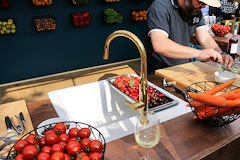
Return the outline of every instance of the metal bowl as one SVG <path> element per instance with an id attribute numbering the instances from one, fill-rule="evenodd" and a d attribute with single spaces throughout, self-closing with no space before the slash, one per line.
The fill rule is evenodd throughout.
<path id="1" fill-rule="evenodd" d="M 104 147 L 101 153 L 102 155 L 102 156 L 101 160 L 105 159 L 104 158 L 104 154 L 106 149 L 106 143 L 105 139 L 103 135 L 99 130 L 92 126 L 88 124 L 80 122 L 68 121 L 63 121 L 63 123 L 65 123 L 68 129 L 67 131 L 67 133 L 71 126 L 71 128 L 72 128 L 76 127 L 80 129 L 83 128 L 89 128 L 91 132 L 91 134 L 89 138 L 90 139 L 94 140 L 98 140 L 102 143 Z M 34 134 L 40 136 L 38 137 L 42 137 L 45 134 L 41 133 L 40 135 L 38 134 L 40 130 L 43 131 L 47 130 L 53 127 L 58 123 L 61 121 L 57 121 L 59 122 L 44 125 L 44 126 L 39 127 L 29 132 L 20 138 L 20 139 L 24 139 L 25 138 L 30 134 Z M 17 153 L 13 146 L 10 150 L 8 154 L 6 159 L 14 159 L 16 157 Z"/>
<path id="2" fill-rule="evenodd" d="M 197 100 L 193 98 L 188 94 L 187 95 L 187 100 L 190 105 L 192 111 L 197 118 L 198 119 L 210 125 L 215 126 L 220 126 L 228 124 L 234 121 L 240 117 L 240 106 L 235 107 L 223 106 L 217 106 L 205 103 Z M 187 89 L 187 91 L 198 92 L 196 93 L 201 93 L 219 85 L 223 83 L 221 83 L 208 81 L 203 81 L 205 82 L 199 82 L 191 84 Z M 225 92 L 233 90 L 239 88 L 239 87 L 232 85 L 230 85 L 221 92 Z M 208 109 L 205 108 L 209 107 L 208 108 Z M 224 110 L 224 112 L 221 111 Z"/>

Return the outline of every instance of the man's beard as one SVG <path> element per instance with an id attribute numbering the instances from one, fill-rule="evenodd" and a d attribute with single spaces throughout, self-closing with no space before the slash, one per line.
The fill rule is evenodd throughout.
<path id="1" fill-rule="evenodd" d="M 185 9 L 187 14 L 190 15 L 197 15 L 199 11 L 196 10 L 198 9 L 202 9 L 199 7 L 200 8 L 195 8 L 192 3 L 192 0 L 184 0 Z"/>

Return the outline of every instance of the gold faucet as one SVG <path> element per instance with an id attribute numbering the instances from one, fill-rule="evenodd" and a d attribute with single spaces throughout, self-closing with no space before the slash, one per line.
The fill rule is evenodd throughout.
<path id="1" fill-rule="evenodd" d="M 124 103 L 131 107 L 132 110 L 135 111 L 140 110 L 141 118 L 141 123 L 145 125 L 148 123 L 147 112 L 148 114 L 148 104 L 147 85 L 148 87 L 147 78 L 147 70 L 146 55 L 146 51 L 143 44 L 139 38 L 137 36 L 130 32 L 125 30 L 118 30 L 110 34 L 106 40 L 104 48 L 104 54 L 103 59 L 105 59 L 105 60 L 109 58 L 109 46 L 111 41 L 115 38 L 121 36 L 128 38 L 132 41 L 134 42 L 134 43 L 137 47 L 139 51 L 141 59 L 141 72 L 140 74 L 141 80 L 139 88 L 139 102 L 132 104 L 128 102 L 126 102 Z"/>

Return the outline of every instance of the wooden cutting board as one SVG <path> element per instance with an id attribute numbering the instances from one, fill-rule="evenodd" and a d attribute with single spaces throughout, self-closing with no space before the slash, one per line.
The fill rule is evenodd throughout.
<path id="1" fill-rule="evenodd" d="M 3 137 L 4 134 L 7 129 L 7 128 L 5 124 L 5 116 L 7 116 L 11 117 L 15 125 L 19 123 L 15 116 L 15 115 L 19 116 L 19 113 L 22 112 L 26 123 L 25 126 L 25 130 L 23 134 L 21 135 L 15 136 L 17 137 L 13 137 L 10 139 L 18 139 L 24 135 L 25 134 L 34 129 L 33 128 L 33 127 L 31 119 L 26 105 L 25 100 L 21 100 L 17 101 L 0 105 L 0 137 Z M 10 145 L 6 147 L 1 151 L 0 150 L 0 154 L 6 156 L 10 148 Z M 3 141 L 0 141 L 0 145 L 4 143 Z M 8 134 L 7 136 L 14 135 L 12 134 Z"/>
<path id="2" fill-rule="evenodd" d="M 214 72 L 218 70 L 218 68 L 212 65 L 198 61 L 194 61 L 196 62 L 192 62 L 174 66 L 172 67 L 165 68 L 156 70 L 155 73 L 157 75 L 167 78 L 167 81 L 176 81 L 176 83 L 185 87 L 187 87 L 193 83 L 205 81 L 215 81 L 214 76 Z M 240 75 L 237 75 L 237 77 L 234 83 L 233 84 L 240 87 Z"/>

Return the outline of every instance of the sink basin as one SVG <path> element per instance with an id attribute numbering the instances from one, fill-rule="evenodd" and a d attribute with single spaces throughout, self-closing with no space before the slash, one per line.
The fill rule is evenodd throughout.
<path id="1" fill-rule="evenodd" d="M 105 79 L 100 81 L 94 82 L 86 84 L 63 89 L 52 91 L 48 93 L 48 95 L 53 105 L 53 106 L 60 118 L 86 123 L 91 125 L 95 127 L 100 130 L 103 134 L 107 142 L 114 140 L 133 133 L 136 119 L 137 112 L 133 112 L 130 107 L 124 104 L 125 101 L 127 101 L 126 97 L 122 96 L 119 92 L 112 88 L 109 83 Z M 161 92 L 173 99 L 179 102 L 177 105 L 158 112 L 161 122 L 165 121 L 169 119 L 173 118 L 191 111 L 189 107 L 186 107 L 187 102 L 184 101 L 164 90 L 160 88 L 158 88 Z"/>

